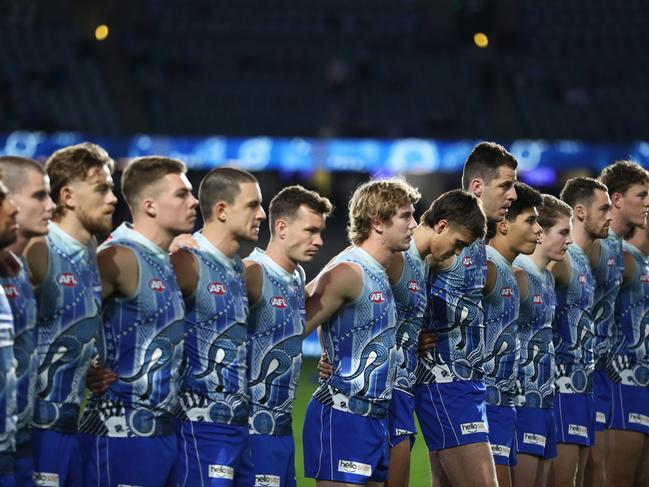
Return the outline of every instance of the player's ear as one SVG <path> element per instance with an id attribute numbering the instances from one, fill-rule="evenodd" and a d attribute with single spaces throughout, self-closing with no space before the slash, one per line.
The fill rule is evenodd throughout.
<path id="1" fill-rule="evenodd" d="M 152 198 L 144 198 L 141 203 L 140 202 L 142 208 L 145 213 L 146 214 L 151 217 L 155 217 L 157 214 L 157 208 L 155 202 Z"/>
<path id="2" fill-rule="evenodd" d="M 228 211 L 228 205 L 222 199 L 214 204 L 212 213 L 215 219 L 217 219 L 222 222 L 226 222 Z"/>
<path id="3" fill-rule="evenodd" d="M 471 180 L 469 187 L 470 190 L 476 197 L 480 198 L 483 192 L 485 184 L 483 179 L 481 178 L 475 178 Z"/>
<path id="4" fill-rule="evenodd" d="M 285 220 L 281 219 L 277 219 L 274 226 L 275 231 L 275 235 L 279 235 L 279 238 L 284 239 L 286 236 L 286 232 L 287 224 Z"/>
<path id="5" fill-rule="evenodd" d="M 505 218 L 504 217 L 501 221 L 497 222 L 496 226 L 497 232 L 501 234 L 502 235 L 507 235 L 509 228 L 509 221 Z"/>
<path id="6" fill-rule="evenodd" d="M 61 205 L 65 208 L 74 209 L 76 206 L 76 199 L 74 190 L 70 185 L 65 185 L 60 189 L 59 194 L 59 200 Z"/>
<path id="7" fill-rule="evenodd" d="M 587 211 L 585 206 L 583 204 L 579 203 L 577 204 L 576 204 L 573 210 L 573 216 L 579 220 L 579 221 L 583 221 L 585 219 Z"/>
<path id="8" fill-rule="evenodd" d="M 622 194 L 618 192 L 614 192 L 611 196 L 611 202 L 614 207 L 618 209 L 621 209 L 623 196 Z"/>
<path id="9" fill-rule="evenodd" d="M 378 234 L 382 234 L 384 230 L 385 222 L 384 222 L 377 218 L 372 218 L 370 222 L 371 228 L 375 230 Z"/>
<path id="10" fill-rule="evenodd" d="M 444 219 L 440 219 L 434 226 L 434 230 L 435 230 L 437 234 L 441 234 L 447 227 L 448 229 L 448 220 Z"/>

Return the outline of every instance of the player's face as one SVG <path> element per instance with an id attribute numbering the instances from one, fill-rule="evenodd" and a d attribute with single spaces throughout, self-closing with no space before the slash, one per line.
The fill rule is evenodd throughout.
<path id="1" fill-rule="evenodd" d="M 396 213 L 384 226 L 383 237 L 385 245 L 392 252 L 408 250 L 414 229 L 416 228 L 416 222 L 414 218 L 414 208 L 412 204 L 408 204 L 398 208 Z"/>
<path id="2" fill-rule="evenodd" d="M 489 220 L 496 221 L 501 221 L 506 215 L 511 204 L 517 197 L 514 185 L 516 178 L 516 170 L 502 165 L 498 170 L 497 176 L 488 183 L 485 183 L 480 198 L 483 204 L 486 215 Z"/>
<path id="3" fill-rule="evenodd" d="M 608 237 L 608 232 L 612 218 L 611 203 L 610 198 L 607 192 L 603 190 L 595 190 L 593 198 L 587 209 L 584 225 L 586 230 L 592 238 L 601 239 Z"/>
<path id="4" fill-rule="evenodd" d="M 312 260 L 323 244 L 322 233 L 325 227 L 325 219 L 324 215 L 313 210 L 305 205 L 301 205 L 294 218 L 286 222 L 285 235 L 285 247 L 287 256 L 294 262 L 308 262 Z"/>
<path id="5" fill-rule="evenodd" d="M 257 241 L 259 236 L 260 223 L 267 217 L 262 207 L 262 195 L 258 184 L 253 182 L 245 182 L 240 184 L 240 192 L 235 198 L 228 213 L 228 223 L 234 235 L 243 240 L 252 241 Z"/>
<path id="6" fill-rule="evenodd" d="M 541 226 L 538 223 L 538 213 L 536 208 L 524 209 L 513 221 L 509 223 L 509 229 L 507 234 L 507 238 L 510 246 L 518 253 L 526 255 L 530 255 L 534 252 L 542 230 Z"/>
<path id="7" fill-rule="evenodd" d="M 430 254 L 434 265 L 438 264 L 448 259 L 454 255 L 459 255 L 465 247 L 469 245 L 475 240 L 469 230 L 460 226 L 450 224 L 445 226 L 441 232 L 435 232 L 431 238 L 430 245 Z"/>
<path id="8" fill-rule="evenodd" d="M 16 218 L 18 211 L 12 200 L 8 195 L 8 191 L 4 183 L 0 182 L 0 248 L 3 248 L 12 243 L 16 240 L 18 228 Z"/>
<path id="9" fill-rule="evenodd" d="M 20 234 L 27 239 L 38 236 L 46 235 L 48 231 L 47 225 L 52 216 L 55 206 L 50 196 L 50 190 L 49 177 L 35 170 L 27 170 L 25 173 L 25 181 L 21 187 L 17 192 L 11 193 L 11 197 L 19 210 L 17 217 Z"/>
<path id="10" fill-rule="evenodd" d="M 572 243 L 571 232 L 572 227 L 571 220 L 568 216 L 561 215 L 555 224 L 546 230 L 542 232 L 540 246 L 547 257 L 552 261 L 560 262 L 564 260 L 569 245 Z"/>
<path id="11" fill-rule="evenodd" d="M 649 210 L 649 185 L 641 184 L 632 184 L 621 198 L 621 207 L 620 209 L 627 221 L 633 225 L 638 226 L 643 224 Z"/>
<path id="12" fill-rule="evenodd" d="M 193 230 L 196 219 L 196 209 L 198 202 L 196 198 L 192 195 L 192 186 L 185 174 L 179 173 L 173 173 L 171 174 L 166 174 L 158 186 L 159 190 L 155 198 L 157 209 L 156 216 L 161 227 L 162 227 L 171 234 L 176 235 L 190 232 Z"/>
<path id="13" fill-rule="evenodd" d="M 91 234 L 105 234 L 110 232 L 112 228 L 112 218 L 117 200 L 113 192 L 114 185 L 108 166 L 104 166 L 100 168 L 94 168 L 89 171 L 84 181 L 76 181 L 71 184 L 72 188 L 73 186 L 76 203 L 75 211 L 80 222 L 85 229 Z"/>

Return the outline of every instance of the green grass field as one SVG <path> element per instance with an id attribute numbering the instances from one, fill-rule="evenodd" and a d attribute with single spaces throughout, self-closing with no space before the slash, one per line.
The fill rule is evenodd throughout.
<path id="1" fill-rule="evenodd" d="M 317 360 L 304 358 L 301 375 L 293 410 L 293 426 L 296 450 L 296 465 L 297 483 L 298 487 L 315 485 L 313 479 L 304 479 L 304 473 L 302 449 L 302 434 L 303 424 L 306 408 L 310 399 L 311 395 L 317 386 Z M 417 486 L 429 486 L 431 482 L 426 448 L 422 437 L 419 435 L 412 451 L 410 477 L 410 485 Z"/>

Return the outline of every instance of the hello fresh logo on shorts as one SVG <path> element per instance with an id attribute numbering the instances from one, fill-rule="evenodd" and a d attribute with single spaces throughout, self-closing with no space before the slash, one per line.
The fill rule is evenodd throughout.
<path id="1" fill-rule="evenodd" d="M 568 424 L 568 434 L 588 438 L 588 431 L 587 427 L 579 425 L 572 424 Z"/>
<path id="2" fill-rule="evenodd" d="M 523 443 L 528 444 L 545 447 L 546 443 L 546 437 L 538 434 L 532 433 L 524 433 L 523 439 Z"/>
<path id="3" fill-rule="evenodd" d="M 234 469 L 231 467 L 223 465 L 209 465 L 208 474 L 209 478 L 218 478 L 232 480 L 234 479 Z"/>
<path id="4" fill-rule="evenodd" d="M 491 444 L 491 448 L 493 456 L 494 455 L 508 457 L 510 456 L 511 449 L 505 445 Z"/>
<path id="5" fill-rule="evenodd" d="M 59 487 L 59 475 L 55 473 L 38 472 L 34 472 L 33 477 L 34 482 L 37 486 L 50 487 Z"/>
<path id="6" fill-rule="evenodd" d="M 464 435 L 468 434 L 481 433 L 487 433 L 488 430 L 484 422 L 472 422 L 468 423 L 464 423 L 460 425 L 462 434 Z"/>
<path id="7" fill-rule="evenodd" d="M 280 487 L 281 483 L 281 478 L 280 476 L 265 474 L 259 474 L 255 476 L 255 482 L 254 487 Z"/>
<path id="8" fill-rule="evenodd" d="M 637 413 L 630 413 L 628 422 L 642 425 L 646 427 L 649 427 L 649 416 Z"/>
<path id="9" fill-rule="evenodd" d="M 338 470 L 339 472 L 356 474 L 361 476 L 370 477 L 372 473 L 372 469 L 371 465 L 353 461 L 349 460 L 340 460 L 338 466 Z"/>

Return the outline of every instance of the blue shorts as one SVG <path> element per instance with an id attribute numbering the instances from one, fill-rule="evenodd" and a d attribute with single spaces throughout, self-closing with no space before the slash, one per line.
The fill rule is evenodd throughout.
<path id="1" fill-rule="evenodd" d="M 556 426 L 554 413 L 554 409 L 547 408 L 518 407 L 515 437 L 515 449 L 517 453 L 523 453 L 536 456 L 545 459 L 550 459 L 556 457 L 557 452 L 556 443 Z"/>
<path id="2" fill-rule="evenodd" d="M 177 425 L 178 437 L 178 452 L 175 469 L 177 484 L 180 487 L 199 485 L 206 486 L 235 486 L 241 477 L 242 459 L 247 454 L 248 432 L 248 425 L 227 425 L 194 421 L 178 421 Z"/>
<path id="3" fill-rule="evenodd" d="M 508 466 L 516 464 L 516 451 L 513 447 L 514 443 L 515 428 L 517 417 L 516 407 L 512 406 L 499 406 L 488 404 L 486 405 L 489 440 L 495 464 Z"/>
<path id="4" fill-rule="evenodd" d="M 557 443 L 564 443 L 590 446 L 594 444 L 594 415 L 593 410 L 594 406 L 592 396 L 584 393 L 558 393 L 555 397 L 554 408 L 555 422 L 556 420 Z"/>
<path id="5" fill-rule="evenodd" d="M 489 441 L 485 399 L 485 384 L 477 381 L 458 381 L 456 382 L 426 384 L 415 387 L 416 414 L 426 443 L 430 452 L 466 444 Z"/>
<path id="6" fill-rule="evenodd" d="M 612 384 L 606 372 L 605 371 L 595 370 L 593 374 L 593 392 L 595 411 L 595 427 L 596 431 L 605 431 L 610 420 L 611 404 L 611 388 Z"/>
<path id="7" fill-rule="evenodd" d="M 0 455 L 0 487 L 14 487 L 14 452 L 2 452 Z"/>
<path id="8" fill-rule="evenodd" d="M 30 441 L 22 444 L 18 444 L 17 447 L 14 463 L 14 473 L 16 481 L 16 485 L 20 487 L 35 487 L 36 485 L 33 480 L 34 472 L 33 453 Z"/>
<path id="9" fill-rule="evenodd" d="M 312 398 L 307 408 L 304 425 L 303 440 L 305 477 L 332 481 L 364 484 L 371 480 L 383 482 L 387 475 L 389 460 L 389 451 L 387 435 L 387 418 L 381 419 L 366 417 L 338 410 L 323 404 Z"/>
<path id="10" fill-rule="evenodd" d="M 57 485 L 61 487 L 75 487 L 83 484 L 81 450 L 79 442 L 79 435 L 65 433 L 33 427 L 32 432 L 32 440 L 34 476 L 37 485 Z"/>
<path id="11" fill-rule="evenodd" d="M 80 441 L 83 451 L 84 473 L 84 486 L 111 487 L 122 484 L 137 486 L 144 486 L 153 485 L 162 487 L 175 485 L 175 478 L 173 474 L 173 469 L 178 452 L 176 435 L 172 435 L 152 437 L 102 437 L 84 434 L 79 434 Z"/>
<path id="12" fill-rule="evenodd" d="M 415 404 L 415 400 L 414 396 L 398 389 L 394 389 L 391 401 L 390 400 L 388 415 L 388 439 L 390 447 L 394 447 L 406 439 L 410 439 L 410 448 L 412 448 L 415 442 L 416 429 L 414 416 Z"/>
<path id="13" fill-rule="evenodd" d="M 295 449 L 293 435 L 273 435 L 251 434 L 248 437 L 246 452 L 246 458 L 241 467 L 241 480 L 235 484 L 243 487 L 254 486 L 290 487 L 296 487 L 295 458 Z"/>
<path id="14" fill-rule="evenodd" d="M 649 435 L 649 388 L 647 387 L 626 385 L 622 384 L 611 384 L 612 388 L 612 401 L 611 414 L 609 424 L 609 429 L 616 429 L 634 431 L 640 432 Z"/>

